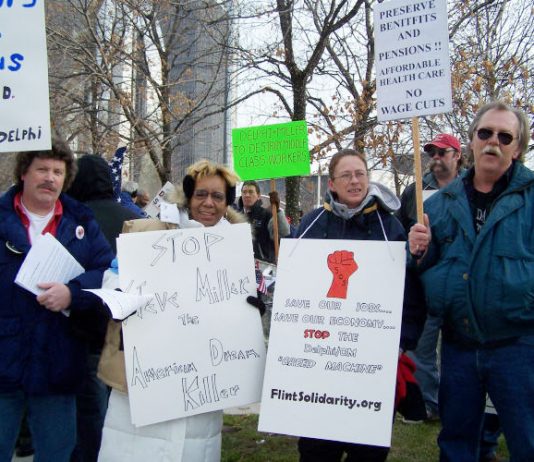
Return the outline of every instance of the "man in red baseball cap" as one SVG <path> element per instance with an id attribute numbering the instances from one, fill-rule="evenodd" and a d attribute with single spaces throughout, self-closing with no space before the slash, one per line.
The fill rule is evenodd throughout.
<path id="1" fill-rule="evenodd" d="M 430 162 L 428 166 L 429 171 L 423 176 L 423 195 L 425 199 L 430 195 L 429 191 L 437 190 L 449 184 L 459 173 L 462 163 L 461 143 L 455 136 L 448 134 L 438 134 L 435 138 L 424 146 L 424 151 L 430 158 Z M 415 182 L 406 187 L 401 197 L 401 207 L 399 211 L 399 218 L 407 232 L 416 221 L 415 186 Z"/>
<path id="2" fill-rule="evenodd" d="M 439 377 L 436 346 L 438 342 L 441 321 L 438 317 L 428 316 L 425 326 L 416 349 L 408 355 L 416 362 L 417 369 L 415 375 L 421 389 L 426 408 L 426 419 L 421 419 L 420 413 L 415 408 L 412 416 L 408 410 L 403 419 L 408 422 L 419 422 L 423 420 L 436 420 L 438 415 L 438 399 Z M 438 134 L 428 143 L 424 147 L 424 152 L 430 157 L 429 170 L 423 177 L 423 199 L 427 198 L 434 192 L 450 183 L 459 173 L 462 162 L 461 145 L 459 139 L 449 134 Z M 415 182 L 406 187 L 401 197 L 401 207 L 399 211 L 399 218 L 407 232 L 416 221 Z"/>
<path id="3" fill-rule="evenodd" d="M 461 150 L 461 145 L 459 140 L 455 136 L 448 134 L 438 134 L 431 142 L 427 143 L 424 147 L 424 151 L 427 152 L 433 147 L 436 147 L 442 149 L 446 149 L 451 148 L 458 152 L 462 151 Z"/>

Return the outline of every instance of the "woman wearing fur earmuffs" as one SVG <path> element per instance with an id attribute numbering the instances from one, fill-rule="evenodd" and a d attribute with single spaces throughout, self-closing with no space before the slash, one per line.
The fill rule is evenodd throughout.
<path id="1" fill-rule="evenodd" d="M 144 462 L 148 460 L 171 462 L 216 462 L 220 460 L 221 448 L 222 411 L 215 411 L 137 428 L 130 421 L 130 411 L 127 393 L 126 377 L 119 322 L 110 321 L 106 341 L 99 366 L 99 378 L 112 388 L 104 429 L 99 461 L 112 462 L 127 460 L 131 462 Z M 221 226 L 246 222 L 246 217 L 231 207 L 236 193 L 237 175 L 226 167 L 206 160 L 201 160 L 190 166 L 183 180 L 183 190 L 176 189 L 174 197 L 166 197 L 166 201 L 176 203 L 179 211 L 178 224 L 165 223 L 157 219 L 133 220 L 125 223 L 123 232 L 138 232 L 181 228 Z M 263 315 L 265 306 L 259 297 L 249 297 L 247 301 L 258 308 Z"/>

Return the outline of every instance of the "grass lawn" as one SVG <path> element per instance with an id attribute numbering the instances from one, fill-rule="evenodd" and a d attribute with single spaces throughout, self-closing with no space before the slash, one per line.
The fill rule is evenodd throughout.
<path id="1" fill-rule="evenodd" d="M 258 415 L 224 415 L 224 423 L 222 449 L 222 462 L 298 462 L 297 438 L 257 432 Z M 398 418 L 394 425 L 393 440 L 388 462 L 433 462 L 438 460 L 438 450 L 436 440 L 440 426 L 439 422 L 414 425 L 403 424 Z M 499 455 L 508 457 L 503 438 L 500 438 Z"/>

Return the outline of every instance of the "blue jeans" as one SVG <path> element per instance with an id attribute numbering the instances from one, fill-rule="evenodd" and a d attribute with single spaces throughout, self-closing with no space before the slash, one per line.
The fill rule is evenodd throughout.
<path id="1" fill-rule="evenodd" d="M 491 460 L 496 456 L 498 445 L 498 439 L 501 433 L 500 421 L 497 414 L 485 413 L 484 418 L 483 429 L 480 442 L 480 453 L 479 460 L 483 462 Z"/>
<path id="2" fill-rule="evenodd" d="M 21 391 L 0 394 L 0 462 L 10 462 L 12 457 L 24 410 L 27 406 L 28 412 L 28 421 L 35 451 L 33 462 L 68 462 L 76 442 L 76 418 L 75 395 L 47 395 L 41 396 L 27 395 Z"/>
<path id="3" fill-rule="evenodd" d="M 531 462 L 534 448 L 534 343 L 531 337 L 524 337 L 511 345 L 488 348 L 466 348 L 455 345 L 444 340 L 442 344 L 442 362 L 439 404 L 442 427 L 438 440 L 440 451 L 440 462 L 471 462 L 479 460 L 479 445 L 484 417 L 485 401 L 485 394 L 488 393 L 499 415 L 502 429 L 506 439 L 512 462 Z"/>
<path id="4" fill-rule="evenodd" d="M 87 364 L 84 379 L 81 387 L 76 396 L 77 416 L 77 444 L 71 458 L 71 462 L 95 462 L 97 461 L 102 439 L 102 430 L 108 405 L 110 388 L 103 383 L 97 376 L 97 370 L 100 354 L 89 354 L 87 358 Z"/>
<path id="5" fill-rule="evenodd" d="M 441 325 L 442 321 L 441 318 L 428 315 L 424 328 L 415 350 L 406 354 L 415 362 L 416 366 L 415 377 L 421 389 L 422 393 L 427 409 L 435 414 L 438 414 L 438 395 L 440 378 L 438 367 L 438 359 L 437 350 Z"/>

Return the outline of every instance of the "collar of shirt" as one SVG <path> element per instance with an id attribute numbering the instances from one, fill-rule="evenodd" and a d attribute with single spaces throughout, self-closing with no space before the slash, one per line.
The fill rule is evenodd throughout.
<path id="1" fill-rule="evenodd" d="M 63 208 L 60 200 L 58 199 L 55 204 L 53 216 L 45 227 L 42 232 L 43 235 L 48 232 L 54 236 L 56 236 L 57 229 L 59 225 L 63 212 Z M 30 224 L 30 220 L 24 211 L 21 200 L 22 192 L 18 192 L 14 198 L 14 208 L 22 223 L 28 234 Z M 28 237 L 30 239 L 29 234 Z"/>

